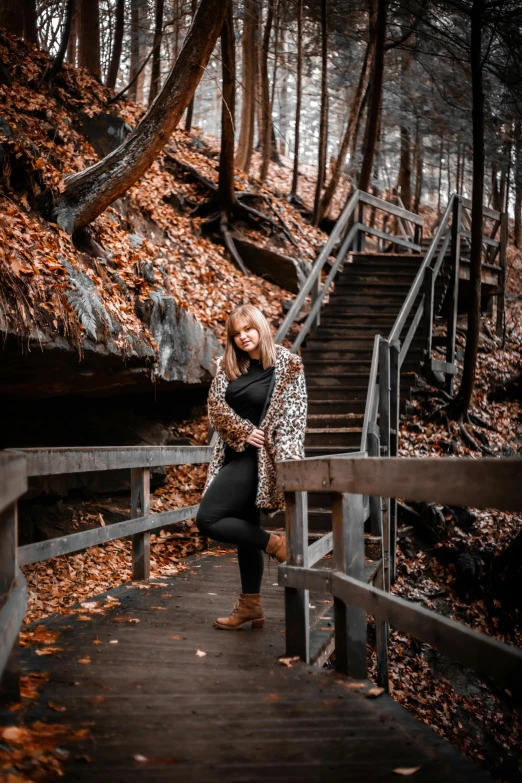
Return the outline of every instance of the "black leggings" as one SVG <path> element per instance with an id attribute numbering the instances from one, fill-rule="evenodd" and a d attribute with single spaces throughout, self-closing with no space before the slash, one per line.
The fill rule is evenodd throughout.
<path id="1" fill-rule="evenodd" d="M 257 452 L 256 447 L 247 447 L 246 452 L 234 453 L 212 481 L 202 499 L 196 518 L 196 524 L 203 534 L 219 542 L 236 544 L 243 593 L 259 593 L 264 569 L 264 551 L 271 535 L 260 527 L 260 511 L 255 505 L 258 479 Z"/>

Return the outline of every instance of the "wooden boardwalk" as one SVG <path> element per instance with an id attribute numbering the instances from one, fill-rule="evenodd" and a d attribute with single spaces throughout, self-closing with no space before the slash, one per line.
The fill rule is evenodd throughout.
<path id="1" fill-rule="evenodd" d="M 23 715 L 26 725 L 35 720 L 79 726 L 88 724 L 91 738 L 65 746 L 70 752 L 63 781 L 160 782 L 166 781 L 365 781 L 393 781 L 401 778 L 392 771 L 399 767 L 421 767 L 410 779 L 424 783 L 486 781 L 490 778 L 384 694 L 375 699 L 364 696 L 371 685 L 347 687 L 352 682 L 330 671 L 299 663 L 289 668 L 277 662 L 284 653 L 283 590 L 277 586 L 277 568 L 272 563 L 264 578 L 264 604 L 267 617 L 264 631 L 225 632 L 213 629 L 212 620 L 231 609 L 234 588 L 238 582 L 236 557 L 231 554 L 218 557 L 212 550 L 189 559 L 190 570 L 147 589 L 139 584 L 128 584 L 107 593 L 121 602 L 102 616 L 88 612 L 54 616 L 38 624 L 60 632 L 54 645 L 63 649 L 51 656 L 37 656 L 35 646 L 22 649 L 21 661 L 23 672 L 49 671 L 49 680 L 41 690 L 38 701 Z M 310 598 L 316 610 L 327 608 L 324 595 Z M 66 706 L 67 712 L 52 711 L 49 704 Z M 106 596 L 98 598 L 98 605 L 106 605 Z M 13 713 L 3 717 L 13 724 Z"/>

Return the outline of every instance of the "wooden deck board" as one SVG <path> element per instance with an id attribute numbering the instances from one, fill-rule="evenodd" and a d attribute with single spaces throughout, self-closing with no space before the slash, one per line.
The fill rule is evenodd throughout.
<path id="1" fill-rule="evenodd" d="M 274 564 L 265 575 L 263 601 L 267 618 L 264 631 L 225 632 L 212 628 L 213 618 L 230 610 L 238 584 L 237 565 L 234 555 L 216 557 L 210 552 L 193 557 L 189 572 L 161 581 L 164 586 L 141 589 L 131 584 L 109 591 L 122 602 L 105 615 L 90 614 L 91 621 L 81 621 L 78 615 L 51 617 L 41 624 L 61 632 L 55 644 L 64 650 L 51 656 L 36 656 L 34 646 L 21 650 L 22 669 L 27 672 L 46 670 L 51 678 L 24 719 L 90 725 L 91 739 L 71 744 L 64 781 L 108 781 L 116 783 L 179 781 L 366 781 L 395 781 L 394 767 L 421 767 L 412 779 L 423 783 L 485 781 L 490 778 L 386 696 L 368 700 L 361 690 L 346 688 L 346 681 L 333 673 L 300 663 L 289 669 L 277 661 L 284 653 L 283 597 Z M 325 609 L 325 596 L 312 596 L 313 614 Z M 49 702 L 67 707 L 67 712 L 54 712 L 47 707 Z M 118 616 L 139 619 L 138 623 L 118 622 Z M 137 753 L 148 760 L 140 763 L 133 758 Z M 77 757 L 85 754 L 93 759 L 90 763 Z M 207 653 L 202 658 L 195 655 L 198 649 Z M 78 663 L 88 655 L 91 664 Z"/>

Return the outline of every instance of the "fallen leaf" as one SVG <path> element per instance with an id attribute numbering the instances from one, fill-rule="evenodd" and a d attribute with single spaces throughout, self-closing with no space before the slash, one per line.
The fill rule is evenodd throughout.
<path id="1" fill-rule="evenodd" d="M 291 657 L 285 657 L 279 658 L 279 663 L 287 667 L 292 668 L 293 664 L 299 661 L 300 661 L 300 656 L 295 656 Z"/>
<path id="2" fill-rule="evenodd" d="M 383 694 L 386 690 L 382 687 L 372 687 L 365 693 L 365 697 L 368 698 L 376 698 Z"/>
<path id="3" fill-rule="evenodd" d="M 195 654 L 199 657 L 203 657 L 207 655 L 207 653 L 198 649 Z"/>
<path id="4" fill-rule="evenodd" d="M 75 756 L 76 760 L 83 761 L 87 763 L 91 763 L 93 761 L 92 757 L 87 754 L 81 754 Z"/>
<path id="5" fill-rule="evenodd" d="M 56 653 L 57 652 L 63 651 L 63 648 L 55 647 L 46 647 L 44 648 L 40 648 L 35 651 L 37 655 L 41 656 L 46 655 L 52 655 Z"/>
<path id="6" fill-rule="evenodd" d="M 422 766 L 418 766 L 414 767 L 396 768 L 395 768 L 392 773 L 403 776 L 408 776 L 413 774 L 417 772 L 421 767 Z"/>
<path id="7" fill-rule="evenodd" d="M 27 732 L 26 730 L 16 726 L 10 726 L 3 729 L 1 737 L 8 742 L 12 742 L 20 744 L 25 740 L 27 736 Z"/>
<path id="8" fill-rule="evenodd" d="M 133 757 L 134 760 L 139 763 L 144 763 L 148 761 L 147 757 L 144 756 L 140 754 L 135 754 Z"/>
<path id="9" fill-rule="evenodd" d="M 117 644 L 119 643 L 117 639 L 114 639 L 109 641 L 110 644 Z"/>
<path id="10" fill-rule="evenodd" d="M 360 682 L 345 682 L 344 684 L 346 688 L 353 689 L 362 689 L 366 688 L 366 683 Z"/>
<path id="11" fill-rule="evenodd" d="M 185 637 L 181 637 L 183 636 L 176 634 L 174 634 L 170 636 L 171 639 L 176 640 L 181 640 Z"/>
<path id="12" fill-rule="evenodd" d="M 91 658 L 88 656 L 85 657 L 78 660 L 80 661 L 77 661 L 81 664 L 90 664 L 91 662 Z"/>
<path id="13" fill-rule="evenodd" d="M 54 702 L 49 701 L 48 704 L 49 708 L 57 712 L 64 712 L 68 710 L 65 706 L 57 704 Z"/>
<path id="14" fill-rule="evenodd" d="M 278 702 L 280 699 L 279 695 L 275 694 L 268 694 L 262 698 L 264 699 L 262 700 L 269 702 Z"/>
<path id="15" fill-rule="evenodd" d="M 88 609 L 88 610 L 97 608 L 98 605 L 97 602 L 84 602 L 80 604 L 83 608 Z"/>

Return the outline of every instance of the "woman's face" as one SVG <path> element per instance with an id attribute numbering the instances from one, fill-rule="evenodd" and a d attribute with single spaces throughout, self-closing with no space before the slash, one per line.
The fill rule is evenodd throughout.
<path id="1" fill-rule="evenodd" d="M 251 354 L 257 351 L 259 347 L 260 336 L 258 331 L 255 327 L 249 326 L 245 321 L 237 321 L 233 334 L 234 343 L 239 349 Z"/>

